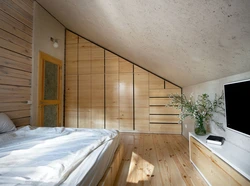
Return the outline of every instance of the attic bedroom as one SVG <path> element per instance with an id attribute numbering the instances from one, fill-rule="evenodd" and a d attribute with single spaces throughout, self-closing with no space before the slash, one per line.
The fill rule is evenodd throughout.
<path id="1" fill-rule="evenodd" d="M 72 186 L 151 185 L 155 186 L 176 185 L 191 185 L 195 186 L 206 185 L 250 185 L 250 150 L 249 111 L 250 97 L 250 2 L 246 0 L 238 0 L 166 1 L 162 0 L 150 1 L 129 1 L 119 0 L 115 1 L 39 0 L 0 0 L 0 7 L 0 185 L 53 185 Z M 200 126 L 196 115 L 201 105 L 204 122 L 202 131 L 197 132 Z M 224 141 L 220 144 L 214 142 L 210 143 L 206 138 L 210 135 L 222 137 Z"/>

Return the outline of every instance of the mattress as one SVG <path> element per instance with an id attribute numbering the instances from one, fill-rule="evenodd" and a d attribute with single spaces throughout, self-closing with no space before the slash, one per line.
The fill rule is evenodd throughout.
<path id="1" fill-rule="evenodd" d="M 118 130 L 96 129 L 81 129 L 58 127 L 42 127 L 34 128 L 27 126 L 13 132 L 2 134 L 0 136 L 0 184 L 13 186 L 20 185 L 35 185 L 40 186 L 57 185 L 70 186 L 77 185 L 85 186 L 83 185 L 93 186 L 97 185 L 112 160 L 115 151 L 119 145 L 120 137 Z"/>

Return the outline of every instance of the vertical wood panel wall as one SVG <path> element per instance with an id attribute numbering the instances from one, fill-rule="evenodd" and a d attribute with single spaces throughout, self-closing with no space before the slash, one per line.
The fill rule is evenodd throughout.
<path id="1" fill-rule="evenodd" d="M 16 126 L 21 126 L 30 124 L 30 105 L 27 104 L 27 100 L 31 100 L 31 80 L 32 58 L 32 52 L 33 8 L 33 0 L 1 0 L 0 3 L 0 112 L 6 113 L 13 121 Z"/>
<path id="2" fill-rule="evenodd" d="M 172 93 L 181 93 L 181 88 L 176 86 L 161 78 L 139 67 L 109 51 L 102 48 L 67 30 L 66 33 L 66 48 L 65 95 L 65 127 L 99 128 L 116 129 L 123 131 L 152 132 L 161 132 L 177 134 L 181 134 L 181 125 L 178 118 L 180 111 L 174 108 L 168 108 L 164 106 L 170 101 L 169 95 Z"/>

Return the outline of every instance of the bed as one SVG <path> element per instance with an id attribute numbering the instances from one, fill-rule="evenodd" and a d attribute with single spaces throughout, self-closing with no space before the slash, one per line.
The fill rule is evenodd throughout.
<path id="1" fill-rule="evenodd" d="M 37 185 L 41 186 L 46 185 L 53 185 L 72 186 L 77 185 L 81 186 L 112 185 L 113 183 L 121 161 L 122 151 L 122 146 L 120 146 L 120 136 L 119 131 L 111 129 L 87 129 L 56 127 L 36 127 L 26 126 L 18 128 L 13 127 L 5 132 L 1 129 L 1 119 L 0 121 L 0 185 L 7 185 L 11 186 L 22 185 Z"/>

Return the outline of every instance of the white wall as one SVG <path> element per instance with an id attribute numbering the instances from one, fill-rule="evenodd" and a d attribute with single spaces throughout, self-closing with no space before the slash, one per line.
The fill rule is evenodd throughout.
<path id="1" fill-rule="evenodd" d="M 38 89 L 39 55 L 39 50 L 61 60 L 63 62 L 62 67 L 62 74 L 64 70 L 64 63 L 65 31 L 65 27 L 61 24 L 55 19 L 42 7 L 38 3 L 34 2 L 34 6 L 33 33 L 33 53 L 32 76 L 32 95 L 31 118 L 31 125 L 37 125 L 38 99 Z M 58 48 L 54 48 L 50 40 L 50 36 L 51 37 L 58 39 L 59 46 Z M 63 92 L 64 82 L 62 82 L 62 94 Z M 63 102 L 63 95 L 62 97 L 62 104 Z M 63 73 L 61 77 L 64 77 Z"/>
<path id="2" fill-rule="evenodd" d="M 212 81 L 210 81 L 192 86 L 186 87 L 183 88 L 183 93 L 187 96 L 189 96 L 192 92 L 194 96 L 195 97 L 203 93 L 207 93 L 212 100 L 214 99 L 215 93 L 219 94 L 220 96 L 223 89 L 223 85 L 227 83 L 248 79 L 250 79 L 250 71 L 245 73 L 244 73 Z M 217 128 L 214 124 L 210 124 L 210 131 L 215 134 L 223 136 L 229 141 L 240 147 L 245 149 L 250 152 L 250 137 L 234 132 L 230 130 L 226 129 L 226 126 L 225 117 L 220 115 L 216 115 L 216 120 L 223 123 L 223 125 L 226 130 L 225 132 Z M 192 119 L 187 118 L 183 123 L 183 134 L 187 139 L 188 137 L 188 133 L 194 131 L 194 127 Z M 247 126 L 250 123 L 246 123 Z"/>

